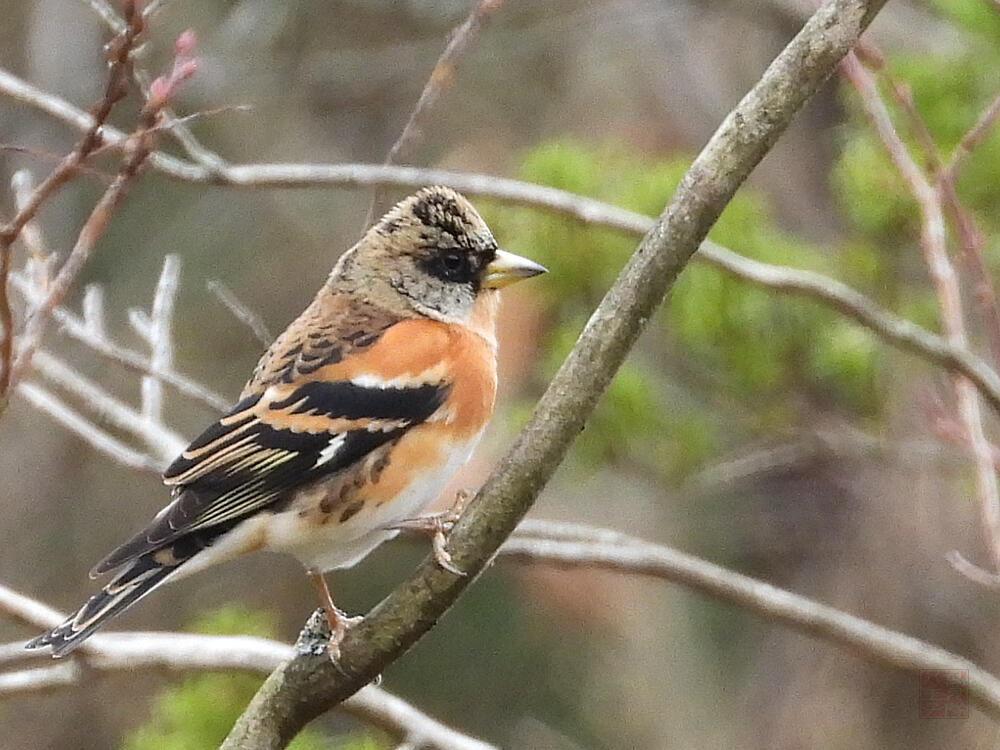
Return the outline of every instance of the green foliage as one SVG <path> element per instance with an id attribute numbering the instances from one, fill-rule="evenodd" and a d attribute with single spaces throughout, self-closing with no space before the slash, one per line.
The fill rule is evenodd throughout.
<path id="1" fill-rule="evenodd" d="M 941 46 L 945 50 L 936 54 L 895 54 L 888 61 L 889 72 L 911 90 L 914 106 L 946 160 L 993 99 L 1000 84 L 996 72 L 1000 67 L 1000 14 L 984 0 L 931 0 L 940 13 L 964 31 L 961 42 Z M 909 252 L 916 244 L 916 209 L 914 201 L 862 111 L 852 88 L 844 85 L 841 100 L 852 115 L 850 124 L 842 130 L 841 153 L 835 166 L 833 184 L 846 214 L 860 234 L 889 248 L 903 244 Z M 999 227 L 995 207 L 1000 194 L 995 176 L 1000 168 L 1000 138 L 994 130 L 976 149 L 974 156 L 964 162 L 957 188 L 964 206 L 974 209 L 980 226 L 989 229 L 986 236 L 996 236 Z M 920 143 L 892 95 L 883 85 L 883 97 L 898 132 L 922 165 L 927 163 Z"/>
<path id="2" fill-rule="evenodd" d="M 742 432 L 756 433 L 794 424 L 802 401 L 832 402 L 861 415 L 873 415 L 879 407 L 872 394 L 878 374 L 871 339 L 815 304 L 757 289 L 697 263 L 685 270 L 639 351 L 622 369 L 576 447 L 575 456 L 588 464 L 610 460 L 637 462 L 669 476 L 683 476 Z M 540 286 L 550 324 L 542 375 L 548 378 L 568 351 L 587 318 L 635 247 L 634 237 L 526 209 L 497 209 L 489 216 L 506 245 L 547 265 L 552 272 Z M 687 160 L 653 161 L 619 147 L 591 147 L 569 141 L 546 144 L 525 155 L 519 177 L 586 195 L 650 215 L 660 212 L 687 168 Z M 758 260 L 821 271 L 845 278 L 872 270 L 879 263 L 860 250 L 839 258 L 799 241 L 778 229 L 761 199 L 744 191 L 730 204 L 713 230 L 710 238 Z M 706 404 L 721 401 L 737 414 L 742 423 Z M 742 406 L 752 401 L 754 409 L 743 411 Z"/>
<path id="3" fill-rule="evenodd" d="M 219 745 L 263 681 L 259 675 L 226 673 L 200 675 L 186 678 L 177 686 L 167 688 L 154 700 L 149 720 L 130 734 L 122 745 L 123 750 L 186 750 L 215 747 Z M 195 623 L 192 628 L 196 632 L 212 634 L 245 634 L 271 637 L 276 629 L 271 615 L 232 605 L 210 613 Z M 370 736 L 360 735 L 334 742 L 314 730 L 306 729 L 288 747 L 294 750 L 383 750 L 386 746 Z"/>

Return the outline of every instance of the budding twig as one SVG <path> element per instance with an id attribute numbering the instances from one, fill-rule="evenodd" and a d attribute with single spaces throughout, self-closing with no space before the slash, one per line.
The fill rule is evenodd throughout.
<path id="1" fill-rule="evenodd" d="M 126 155 L 124 163 L 112 183 L 103 194 L 80 231 L 74 246 L 49 288 L 48 294 L 28 320 L 20 344 L 17 359 L 5 369 L 4 381 L 0 381 L 0 413 L 4 410 L 11 386 L 16 384 L 30 366 L 31 360 L 54 309 L 62 303 L 83 267 L 90 258 L 114 211 L 124 199 L 129 189 L 157 144 L 157 125 L 161 111 L 176 93 L 181 84 L 193 75 L 197 67 L 194 52 L 195 38 L 193 32 L 187 31 L 180 35 L 175 46 L 175 57 L 171 72 L 154 80 L 150 86 L 150 95 L 140 113 L 137 127 L 129 137 L 124 150 Z M 142 19 L 135 21 L 134 3 L 128 3 L 125 8 L 129 29 L 143 27 Z M 84 143 L 93 143 L 86 149 L 87 154 L 99 141 L 94 128 L 85 136 Z M 95 117 L 95 123 L 102 122 L 99 112 Z M 134 35 L 129 38 L 134 43 Z"/>

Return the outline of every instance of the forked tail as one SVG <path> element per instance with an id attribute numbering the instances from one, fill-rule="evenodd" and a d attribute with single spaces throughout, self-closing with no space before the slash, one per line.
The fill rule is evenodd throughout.
<path id="1" fill-rule="evenodd" d="M 52 646 L 52 656 L 57 657 L 70 653 L 97 629 L 135 603 L 162 583 L 176 570 L 180 563 L 175 558 L 166 564 L 156 561 L 156 552 L 139 557 L 120 572 L 98 593 L 90 598 L 77 612 L 51 631 L 28 642 L 25 647 L 31 649 Z"/>

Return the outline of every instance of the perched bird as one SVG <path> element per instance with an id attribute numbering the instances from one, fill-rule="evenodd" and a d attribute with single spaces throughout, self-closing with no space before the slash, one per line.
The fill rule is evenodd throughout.
<path id="1" fill-rule="evenodd" d="M 164 472 L 164 482 L 172 487 L 172 501 L 142 530 L 94 566 L 91 577 L 114 572 L 110 582 L 61 625 L 26 644 L 29 649 L 50 646 L 55 657 L 68 653 L 100 627 L 160 585 L 258 548 L 289 552 L 302 562 L 317 588 L 332 629 L 331 650 L 334 654 L 349 621 L 332 603 L 323 572 L 354 565 L 422 511 L 469 458 L 492 411 L 496 387 L 496 324 L 501 286 L 545 272 L 541 265 L 499 249 L 491 232 L 472 205 L 452 189 L 429 186 L 397 204 L 338 260 L 329 278 L 305 311 L 279 336 L 261 358 L 235 406 L 200 435 Z M 439 562 L 450 564 L 439 544 Z"/>

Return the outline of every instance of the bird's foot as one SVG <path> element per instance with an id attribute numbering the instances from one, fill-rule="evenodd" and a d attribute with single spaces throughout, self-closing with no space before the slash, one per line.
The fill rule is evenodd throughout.
<path id="1" fill-rule="evenodd" d="M 296 650 L 302 654 L 321 655 L 326 652 L 334 663 L 340 658 L 340 645 L 350 628 L 363 621 L 363 616 L 349 616 L 337 609 L 336 616 L 332 619 L 325 608 L 320 607 L 313 612 L 300 633 L 296 642 Z"/>
<path id="2" fill-rule="evenodd" d="M 327 653 L 332 662 L 335 664 L 339 661 L 340 653 L 340 645 L 350 628 L 358 624 L 364 619 L 363 616 L 349 616 L 338 609 L 335 612 L 335 618 L 329 622 L 330 635 L 326 648 Z"/>
<path id="3" fill-rule="evenodd" d="M 316 654 L 322 653 L 321 642 L 334 664 L 338 660 L 340 653 L 340 645 L 350 627 L 359 623 L 364 618 L 360 616 L 353 617 L 346 614 L 334 604 L 324 576 L 318 570 L 310 569 L 307 574 L 319 594 L 322 606 L 313 613 L 301 634 L 297 643 L 300 652 Z"/>
<path id="4" fill-rule="evenodd" d="M 468 502 L 476 493 L 472 490 L 461 490 L 456 493 L 455 503 L 447 510 L 410 519 L 403 519 L 392 524 L 388 528 L 419 533 L 430 537 L 432 541 L 432 549 L 435 560 L 441 568 L 459 577 L 467 574 L 454 565 L 451 555 L 446 547 L 447 538 Z"/>

